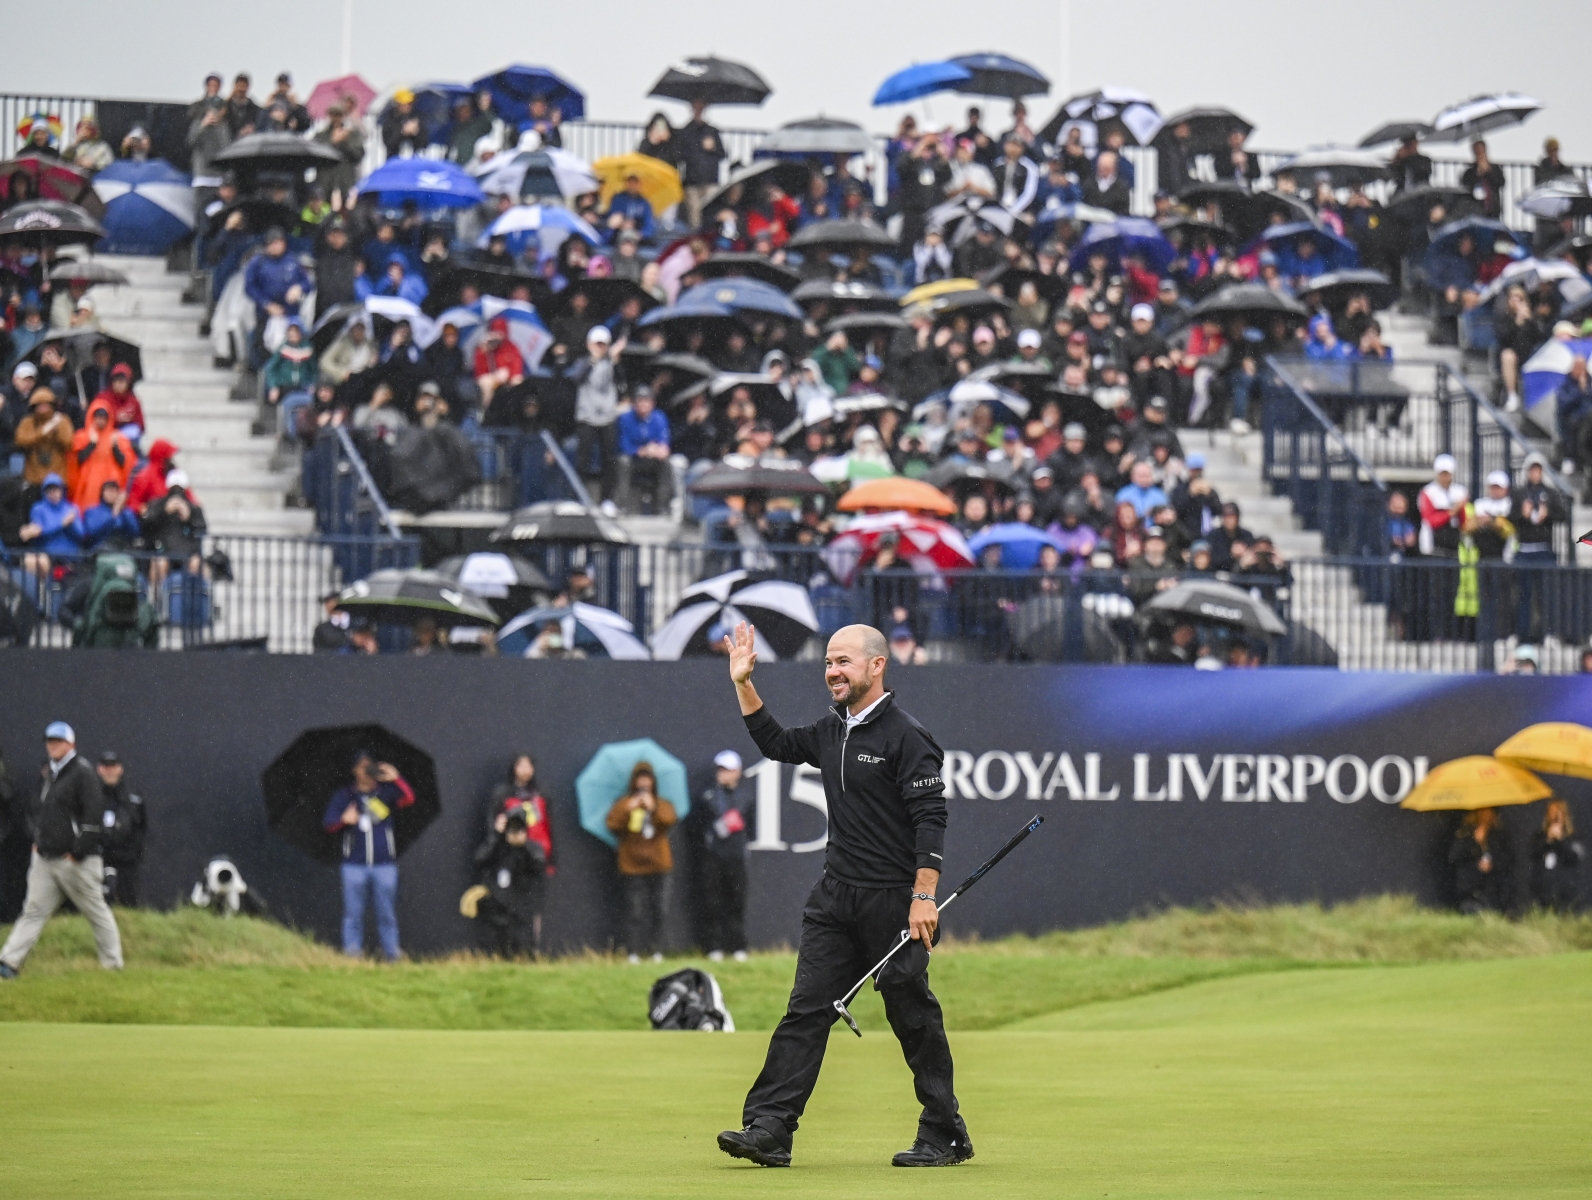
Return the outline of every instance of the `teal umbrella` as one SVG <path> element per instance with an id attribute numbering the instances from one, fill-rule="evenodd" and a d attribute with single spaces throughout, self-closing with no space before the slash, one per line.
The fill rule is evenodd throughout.
<path id="1" fill-rule="evenodd" d="M 638 762 L 649 761 L 656 775 L 658 795 L 672 804 L 682 821 L 691 809 L 686 769 L 681 761 L 649 737 L 602 745 L 575 780 L 581 827 L 611 846 L 617 847 L 617 838 L 605 826 L 606 817 L 613 804 L 625 794 L 632 770 Z"/>

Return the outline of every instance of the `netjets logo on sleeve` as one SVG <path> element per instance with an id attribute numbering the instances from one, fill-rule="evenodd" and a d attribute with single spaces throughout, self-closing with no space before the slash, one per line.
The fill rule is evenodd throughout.
<path id="1" fill-rule="evenodd" d="M 856 757 L 858 761 L 868 763 L 881 763 L 885 761 L 883 757 L 864 754 L 860 754 Z"/>
<path id="2" fill-rule="evenodd" d="M 911 782 L 911 788 L 922 788 L 940 784 L 943 782 L 940 776 L 935 776 Z"/>

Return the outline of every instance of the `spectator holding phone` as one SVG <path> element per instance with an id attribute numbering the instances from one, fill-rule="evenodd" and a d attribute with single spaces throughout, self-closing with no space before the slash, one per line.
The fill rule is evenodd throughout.
<path id="1" fill-rule="evenodd" d="M 650 763 L 642 760 L 633 767 L 625 795 L 617 800 L 606 815 L 606 827 L 619 837 L 617 862 L 625 898 L 627 960 L 634 965 L 646 954 L 655 962 L 661 962 L 662 926 L 667 904 L 667 885 L 673 864 L 668 832 L 678 822 L 673 804 L 657 795 L 656 775 Z"/>
<path id="2" fill-rule="evenodd" d="M 341 834 L 342 878 L 344 904 L 342 931 L 344 954 L 359 958 L 364 952 L 365 912 L 368 898 L 373 896 L 379 938 L 383 955 L 389 961 L 396 961 L 400 954 L 396 902 L 398 879 L 397 853 L 393 821 L 396 810 L 412 805 L 416 799 L 411 788 L 391 763 L 378 762 L 369 751 L 359 750 L 352 762 L 352 782 L 333 794 L 322 821 L 327 833 Z"/>

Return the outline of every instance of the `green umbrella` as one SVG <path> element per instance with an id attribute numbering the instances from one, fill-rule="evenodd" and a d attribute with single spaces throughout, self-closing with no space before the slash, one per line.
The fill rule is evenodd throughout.
<path id="1" fill-rule="evenodd" d="M 690 810 L 690 797 L 685 765 L 651 738 L 630 740 L 601 746 L 575 780 L 581 827 L 611 846 L 618 847 L 617 837 L 606 828 L 605 820 L 614 803 L 625 795 L 632 770 L 639 761 L 651 763 L 657 782 L 657 794 L 674 806 L 678 818 L 683 820 Z"/>

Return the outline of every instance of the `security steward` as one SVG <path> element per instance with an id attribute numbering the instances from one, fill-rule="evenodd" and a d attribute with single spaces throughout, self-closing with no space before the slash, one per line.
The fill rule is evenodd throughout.
<path id="1" fill-rule="evenodd" d="M 836 1013 L 833 1003 L 895 945 L 903 928 L 917 941 L 915 970 L 886 971 L 875 981 L 913 1077 L 922 1108 L 915 1144 L 892 1158 L 895 1166 L 946 1166 L 974 1157 L 954 1093 L 952 1060 L 939 1003 L 927 985 L 927 951 L 937 932 L 936 890 L 939 880 L 947 818 L 942 779 L 943 752 L 927 731 L 898 706 L 883 684 L 889 646 L 879 630 L 861 624 L 844 627 L 829 640 L 824 675 L 834 706 L 815 725 L 785 730 L 767 710 L 750 680 L 756 663 L 753 631 L 743 621 L 733 632 L 729 671 L 750 736 L 769 760 L 807 764 L 821 771 L 829 818 L 825 873 L 805 902 L 795 982 L 786 1013 L 772 1036 L 764 1067 L 745 1100 L 742 1129 L 721 1132 L 717 1145 L 726 1153 L 765 1166 L 789 1166 L 794 1133 L 819 1073 Z"/>

